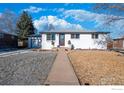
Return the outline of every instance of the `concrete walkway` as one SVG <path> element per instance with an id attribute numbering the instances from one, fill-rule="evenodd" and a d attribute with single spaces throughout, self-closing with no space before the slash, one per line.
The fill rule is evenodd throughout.
<path id="1" fill-rule="evenodd" d="M 65 51 L 63 50 L 65 49 L 59 49 L 59 51 L 54 63 L 50 73 L 49 74 L 47 79 L 45 83 L 47 85 L 79 85 L 79 83 L 74 71 L 72 66 Z"/>

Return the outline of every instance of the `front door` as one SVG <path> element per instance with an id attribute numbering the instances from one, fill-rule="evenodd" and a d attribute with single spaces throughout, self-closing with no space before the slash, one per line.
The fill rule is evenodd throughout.
<path id="1" fill-rule="evenodd" d="M 60 46 L 64 46 L 65 44 L 65 34 L 59 34 L 59 44 Z"/>

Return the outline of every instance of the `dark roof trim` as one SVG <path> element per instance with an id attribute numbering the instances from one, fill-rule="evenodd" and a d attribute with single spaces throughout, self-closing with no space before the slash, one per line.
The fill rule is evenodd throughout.
<path id="1" fill-rule="evenodd" d="M 2 31 L 0 29 L 0 33 L 4 34 L 13 35 L 11 36 L 16 36 L 18 35 L 14 34 L 8 32 Z"/>
<path id="2" fill-rule="evenodd" d="M 69 34 L 77 33 L 82 34 L 96 34 L 94 33 L 99 34 L 107 34 L 111 32 L 57 32 L 51 31 L 53 32 L 49 31 L 50 32 L 46 31 L 48 32 L 41 32 L 41 34 L 53 33 L 60 34 L 60 33 Z"/>
<path id="3" fill-rule="evenodd" d="M 38 35 L 32 34 L 34 35 L 29 35 L 26 37 L 41 37 L 41 35 L 39 33 Z"/>

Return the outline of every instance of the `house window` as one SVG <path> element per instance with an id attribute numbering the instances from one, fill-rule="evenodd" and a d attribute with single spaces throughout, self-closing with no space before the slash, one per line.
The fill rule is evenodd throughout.
<path id="1" fill-rule="evenodd" d="M 2 33 L 0 33 L 0 38 L 4 38 L 4 34 Z"/>
<path id="2" fill-rule="evenodd" d="M 80 38 L 80 34 L 71 34 L 71 38 L 74 39 L 79 39 Z"/>
<path id="3" fill-rule="evenodd" d="M 98 34 L 92 34 L 92 39 L 98 39 Z"/>
<path id="4" fill-rule="evenodd" d="M 55 40 L 55 34 L 47 34 L 47 40 Z"/>

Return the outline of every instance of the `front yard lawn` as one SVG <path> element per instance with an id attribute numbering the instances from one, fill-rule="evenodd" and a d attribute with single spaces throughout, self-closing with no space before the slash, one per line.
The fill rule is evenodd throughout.
<path id="1" fill-rule="evenodd" d="M 83 85 L 87 84 L 94 85 L 124 85 L 124 55 L 121 54 L 116 52 L 110 51 L 106 51 L 90 50 L 73 50 L 68 53 L 68 55 L 72 64 L 77 75 L 81 84 Z"/>

